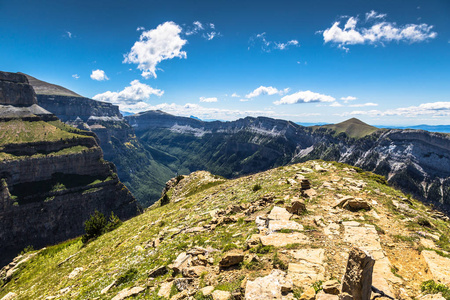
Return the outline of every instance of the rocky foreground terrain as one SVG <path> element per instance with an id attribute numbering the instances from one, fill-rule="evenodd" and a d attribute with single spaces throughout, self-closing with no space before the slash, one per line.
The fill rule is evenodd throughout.
<path id="1" fill-rule="evenodd" d="M 83 233 L 83 224 L 96 209 L 108 215 L 113 212 L 123 219 L 127 219 L 138 214 L 138 205 L 135 199 L 118 178 L 114 165 L 104 160 L 102 151 L 94 134 L 65 125 L 53 114 L 38 106 L 35 93 L 23 74 L 0 72 L 0 254 L 0 265 L 4 265 L 26 246 L 40 247 L 72 238 Z"/>
<path id="2" fill-rule="evenodd" d="M 152 299 L 354 299 L 363 292 L 364 298 L 425 299 L 450 299 L 450 221 L 445 215 L 387 185 L 383 177 L 341 163 L 318 161 L 280 167 L 256 174 L 231 180 L 202 171 L 175 178 L 169 181 L 160 200 L 142 214 L 125 222 L 122 226 L 84 245 L 79 238 L 36 251 L 27 252 L 17 258 L 0 272 L 0 299 Z M 372 288 L 359 293 L 355 287 L 359 272 L 364 271 L 366 281 L 372 273 Z"/>

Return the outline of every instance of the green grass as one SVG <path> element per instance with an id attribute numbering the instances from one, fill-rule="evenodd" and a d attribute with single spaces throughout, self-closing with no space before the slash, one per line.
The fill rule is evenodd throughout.
<path id="1" fill-rule="evenodd" d="M 446 300 L 450 300 L 450 288 L 443 284 L 437 283 L 433 280 L 428 280 L 430 281 L 426 281 L 421 284 L 421 289 L 423 293 L 428 294 L 433 294 L 442 293 L 442 295 Z"/>

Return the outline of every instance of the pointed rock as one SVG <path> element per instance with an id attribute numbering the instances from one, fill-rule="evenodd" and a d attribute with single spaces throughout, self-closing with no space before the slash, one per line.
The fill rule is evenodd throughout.
<path id="1" fill-rule="evenodd" d="M 372 280 L 373 266 L 374 268 L 375 261 L 372 257 L 363 251 L 358 248 L 353 247 L 350 252 L 347 264 L 347 268 L 342 281 L 342 293 L 347 293 L 351 295 L 354 300 L 366 300 L 370 299 L 371 294 Z"/>

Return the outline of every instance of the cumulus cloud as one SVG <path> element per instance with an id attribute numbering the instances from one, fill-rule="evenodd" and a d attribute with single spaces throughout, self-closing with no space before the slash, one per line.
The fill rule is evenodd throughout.
<path id="1" fill-rule="evenodd" d="M 347 45 L 364 44 L 382 44 L 394 41 L 411 43 L 422 42 L 436 37 L 437 33 L 432 30 L 434 26 L 423 23 L 421 24 L 408 24 L 400 26 L 393 22 L 384 21 L 386 15 L 372 11 L 367 13 L 365 21 L 361 22 L 362 26 L 358 26 L 359 21 L 357 17 L 347 17 L 348 18 L 343 28 L 340 25 L 341 22 L 337 21 L 333 25 L 322 32 L 325 43 L 332 43 L 337 44 L 339 48 L 349 51 Z M 346 17 L 340 17 L 343 19 Z"/>
<path id="2" fill-rule="evenodd" d="M 193 23 L 193 27 L 189 27 L 186 31 L 185 34 L 189 36 L 189 35 L 193 35 L 198 33 L 200 31 L 204 30 L 203 24 L 202 23 L 198 21 L 194 21 Z"/>
<path id="3" fill-rule="evenodd" d="M 74 74 L 73 73 L 72 78 L 77 79 L 81 78 L 80 77 L 78 74 Z"/>
<path id="4" fill-rule="evenodd" d="M 282 97 L 280 100 L 274 102 L 275 105 L 286 104 L 306 103 L 313 102 L 333 102 L 337 99 L 331 96 L 313 92 L 309 90 L 305 91 L 300 91 L 296 93 Z"/>
<path id="5" fill-rule="evenodd" d="M 340 103 L 336 101 L 334 102 L 333 102 L 328 106 L 335 107 L 340 107 L 344 106 Z"/>
<path id="6" fill-rule="evenodd" d="M 257 34 L 249 38 L 249 45 L 250 43 L 249 49 L 252 47 L 259 47 L 265 52 L 270 52 L 273 50 L 285 50 L 289 48 L 290 46 L 299 47 L 300 45 L 298 41 L 296 40 L 292 40 L 285 42 L 277 42 L 271 41 L 266 38 L 266 34 L 265 32 L 258 34 Z"/>
<path id="7" fill-rule="evenodd" d="M 230 96 L 236 98 L 242 97 L 236 93 L 234 93 Z"/>
<path id="8" fill-rule="evenodd" d="M 133 80 L 130 84 L 130 86 L 126 87 L 121 91 L 117 92 L 113 92 L 109 91 L 96 95 L 92 98 L 95 100 L 109 102 L 119 106 L 120 110 L 133 112 L 134 111 L 141 111 L 146 109 L 150 105 L 144 101 L 149 100 L 151 95 L 162 96 L 165 92 L 159 89 L 155 89 L 143 83 L 139 82 L 139 80 Z"/>
<path id="9" fill-rule="evenodd" d="M 203 97 L 200 97 L 200 102 L 208 102 L 206 103 L 218 102 L 218 99 L 215 97 L 211 97 L 207 98 Z"/>
<path id="10" fill-rule="evenodd" d="M 103 70 L 97 69 L 98 70 L 93 70 L 90 76 L 90 78 L 94 80 L 99 81 L 109 80 L 109 78 L 108 78 Z"/>
<path id="11" fill-rule="evenodd" d="M 387 110 L 383 111 L 378 110 L 362 111 L 355 111 L 349 112 L 342 114 L 342 116 L 365 115 L 373 117 L 393 116 L 397 116 L 413 118 L 419 116 L 427 115 L 433 117 L 450 117 L 450 102 L 433 102 L 431 103 L 423 103 L 418 106 L 414 106 L 392 109 Z"/>
<path id="12" fill-rule="evenodd" d="M 137 27 L 136 31 L 143 31 L 146 29 L 143 27 Z"/>
<path id="13" fill-rule="evenodd" d="M 244 96 L 248 99 L 249 99 L 262 95 L 272 95 L 277 94 L 281 95 L 288 92 L 290 90 L 287 88 L 283 90 L 278 90 L 278 89 L 271 86 L 267 87 L 265 86 L 261 86 L 257 88 L 250 93 Z"/>
<path id="14" fill-rule="evenodd" d="M 187 43 L 187 40 L 182 39 L 180 35 L 182 28 L 174 22 L 166 22 L 159 25 L 154 29 L 142 32 L 138 42 L 136 41 L 130 52 L 126 54 L 123 63 L 127 63 L 138 64 L 138 69 L 142 71 L 141 75 L 145 78 L 153 77 L 156 78 L 156 66 L 162 61 L 172 59 L 176 57 L 181 58 L 186 58 L 187 56 L 186 52 L 181 50 L 183 46 Z"/>
<path id="15" fill-rule="evenodd" d="M 341 97 L 340 99 L 344 101 L 344 103 L 348 103 L 349 101 L 353 101 L 357 99 L 357 98 L 352 96 L 348 96 L 346 97 Z"/>
<path id="16" fill-rule="evenodd" d="M 361 107 L 374 106 L 378 106 L 378 104 L 377 103 L 373 103 L 369 102 L 370 103 L 358 104 L 349 105 L 349 107 Z"/>

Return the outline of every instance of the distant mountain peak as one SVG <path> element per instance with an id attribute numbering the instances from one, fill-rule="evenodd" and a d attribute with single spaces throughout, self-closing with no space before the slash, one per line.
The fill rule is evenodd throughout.
<path id="1" fill-rule="evenodd" d="M 332 129 L 338 133 L 345 132 L 349 136 L 353 138 L 360 138 L 365 136 L 371 134 L 379 129 L 364 122 L 356 118 L 352 118 L 345 121 L 339 123 L 321 126 L 322 127 L 328 128 Z"/>
<path id="2" fill-rule="evenodd" d="M 21 74 L 26 76 L 28 80 L 30 85 L 34 88 L 36 94 L 51 95 L 55 95 L 77 97 L 84 97 L 68 89 L 58 85 L 53 84 L 43 81 L 24 73 L 18 72 L 18 74 Z"/>

